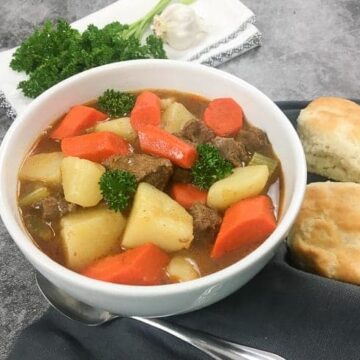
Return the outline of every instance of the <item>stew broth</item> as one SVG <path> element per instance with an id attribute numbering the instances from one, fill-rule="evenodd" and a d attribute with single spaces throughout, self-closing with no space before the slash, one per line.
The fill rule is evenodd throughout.
<path id="1" fill-rule="evenodd" d="M 60 234 L 60 218 L 52 220 L 43 220 L 41 212 L 41 208 L 36 204 L 24 206 L 19 201 L 19 208 L 23 221 L 25 227 L 36 245 L 46 254 L 55 261 L 65 266 L 67 261 L 64 255 L 62 240 Z M 213 273 L 230 265 L 243 258 L 255 249 L 260 244 L 254 244 L 250 246 L 244 246 L 225 255 L 217 261 L 211 259 L 210 254 L 213 245 L 213 241 L 193 241 L 189 249 L 184 249 L 168 255 L 173 256 L 183 256 L 190 259 L 195 265 L 202 276 Z M 209 100 L 201 96 L 173 91 L 153 90 L 161 99 L 166 98 L 173 98 L 177 102 L 183 104 L 197 119 L 202 119 L 204 112 L 209 103 Z M 60 142 L 49 137 L 49 134 L 64 117 L 61 117 L 38 138 L 28 155 L 61 151 Z M 281 207 L 284 187 L 282 177 L 281 166 L 278 166 L 276 172 L 272 177 L 263 192 L 267 193 L 271 185 L 271 193 L 268 194 L 272 199 L 276 213 L 276 217 L 279 218 L 281 211 Z M 43 184 L 36 182 L 24 180 L 19 181 L 18 199 L 22 199 L 26 195 Z M 63 197 L 63 191 L 61 186 L 47 186 L 51 196 L 58 198 Z M 263 150 L 262 154 L 277 160 L 276 156 L 270 144 Z M 121 247 L 119 241 L 119 246 L 114 248 L 111 253 L 115 254 L 124 251 Z M 250 122 L 245 119 L 243 129 L 253 128 Z M 135 152 L 140 152 L 137 141 L 131 143 Z M 85 105 L 97 108 L 97 101 L 92 101 Z M 166 187 L 165 192 L 169 193 L 171 182 Z M 172 282 L 167 277 L 163 283 Z"/>

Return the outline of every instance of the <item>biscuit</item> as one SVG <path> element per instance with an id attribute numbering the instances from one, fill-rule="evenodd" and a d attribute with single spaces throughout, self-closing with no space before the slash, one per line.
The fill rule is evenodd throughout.
<path id="1" fill-rule="evenodd" d="M 345 181 L 360 182 L 360 106 L 353 102 L 345 99 L 333 97 L 321 97 L 311 102 L 306 108 L 301 111 L 297 121 L 298 132 L 304 148 L 308 167 L 308 171 L 339 181 Z"/>
<path id="2" fill-rule="evenodd" d="M 292 258 L 299 267 L 305 270 L 316 273 L 326 277 L 356 284 L 360 284 L 360 184 L 350 183 L 320 182 L 322 183 L 313 183 L 307 186 L 304 200 L 301 209 L 288 237 L 288 244 Z"/>

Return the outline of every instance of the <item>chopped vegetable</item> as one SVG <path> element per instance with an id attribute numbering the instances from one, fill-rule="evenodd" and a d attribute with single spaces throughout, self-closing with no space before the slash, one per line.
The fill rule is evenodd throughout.
<path id="1" fill-rule="evenodd" d="M 111 132 L 119 136 L 128 141 L 134 141 L 137 136 L 136 132 L 135 131 L 132 127 L 130 123 L 130 118 L 128 117 L 122 117 L 124 118 L 120 118 L 112 120 L 101 122 L 100 122 L 95 126 L 94 131 L 97 132 L 102 132 L 104 131 Z"/>
<path id="2" fill-rule="evenodd" d="M 49 196 L 50 194 L 49 190 L 45 187 L 44 186 L 37 188 L 19 199 L 19 205 L 22 206 L 28 206 L 40 201 L 45 198 Z"/>
<path id="3" fill-rule="evenodd" d="M 162 12 L 167 6 L 171 1 L 172 0 L 160 0 L 144 17 L 138 20 L 130 25 L 129 26 L 125 34 L 125 36 L 129 38 L 129 37 L 133 36 L 137 39 L 141 39 L 141 38 L 144 33 L 148 28 L 151 23 L 154 16 Z"/>
<path id="4" fill-rule="evenodd" d="M 182 256 L 176 256 L 172 258 L 166 269 L 168 275 L 170 279 L 175 282 L 182 282 L 186 281 L 193 280 L 200 277 L 199 271 L 195 267 L 190 260 Z"/>
<path id="5" fill-rule="evenodd" d="M 126 223 L 125 219 L 121 213 L 116 213 L 102 206 L 85 209 L 68 214 L 61 218 L 60 223 L 60 232 L 65 258 L 65 265 L 74 270 L 79 270 L 83 268 L 99 258 L 107 255 L 112 251 L 120 249 L 120 239 Z"/>
<path id="6" fill-rule="evenodd" d="M 85 207 L 89 207 L 97 205 L 102 200 L 102 195 L 100 191 L 99 182 L 102 175 L 105 171 L 105 168 L 101 165 L 91 161 L 74 157 L 67 157 L 63 159 L 61 166 L 62 182 L 64 194 L 66 201 Z"/>
<path id="7" fill-rule="evenodd" d="M 121 254 L 106 257 L 84 268 L 81 273 L 86 276 L 99 280 L 122 284 L 133 285 L 158 285 L 163 282 L 165 273 L 165 268 L 170 260 L 168 255 L 158 247 L 150 243 L 141 246 L 135 249 L 129 250 Z"/>
<path id="8" fill-rule="evenodd" d="M 61 152 L 52 152 L 50 153 L 39 153 L 31 156 L 26 159 L 19 173 L 20 180 L 36 181 L 40 181 L 50 185 L 61 185 L 61 173 L 60 168 L 62 160 L 64 156 Z"/>
<path id="9" fill-rule="evenodd" d="M 270 179 L 278 167 L 279 166 L 279 162 L 278 160 L 261 154 L 257 152 L 255 152 L 252 157 L 249 163 L 247 164 L 250 166 L 261 165 L 265 165 L 268 167 L 269 173 L 269 177 Z"/>
<path id="10" fill-rule="evenodd" d="M 193 183 L 201 189 L 205 190 L 209 189 L 211 185 L 217 181 L 222 179 L 231 174 L 233 166 L 230 162 L 222 157 L 218 149 L 212 145 L 208 144 L 202 144 L 197 146 L 198 155 L 198 159 L 195 164 L 192 168 Z"/>
<path id="11" fill-rule="evenodd" d="M 273 206 L 270 198 L 264 194 L 258 196 L 242 200 L 236 203 L 226 210 L 220 230 L 211 253 L 211 258 L 218 259 L 228 252 L 234 250 L 243 246 L 247 248 L 261 244 L 274 230 L 276 226 L 276 222 L 273 210 Z"/>
<path id="12" fill-rule="evenodd" d="M 183 168 L 191 168 L 196 160 L 197 153 L 194 147 L 177 137 L 157 127 L 150 125 L 138 132 L 141 150 L 149 154 L 169 159 L 175 164 Z"/>
<path id="13" fill-rule="evenodd" d="M 242 128 L 243 124 L 243 111 L 239 104 L 231 98 L 219 98 L 211 101 L 208 106 L 205 110 L 204 114 L 203 119 L 206 125 L 211 129 L 219 136 L 225 137 L 230 136 L 235 136 L 240 129 Z"/>
<path id="14" fill-rule="evenodd" d="M 160 98 L 155 94 L 149 91 L 145 91 L 137 96 L 135 105 L 131 113 L 130 121 L 133 128 L 138 131 L 142 129 L 148 125 L 152 125 L 156 126 L 159 125 L 161 117 L 161 111 Z"/>
<path id="15" fill-rule="evenodd" d="M 87 106 L 81 105 L 77 105 L 72 108 L 66 115 L 60 123 L 50 135 L 51 139 L 62 139 L 68 137 L 79 135 L 87 128 L 93 126 L 96 122 L 104 120 L 109 116 L 93 108 Z"/>
<path id="16" fill-rule="evenodd" d="M 269 177 L 269 172 L 267 166 L 263 165 L 241 167 L 234 169 L 232 174 L 224 179 L 218 181 L 210 187 L 207 199 L 208 206 L 220 210 L 224 210 L 240 200 L 258 195 L 264 190 Z"/>
<path id="17" fill-rule="evenodd" d="M 13 70 L 24 71 L 29 75 L 28 79 L 20 82 L 18 86 L 26 96 L 34 98 L 55 84 L 73 75 L 93 67 L 124 60 L 155 58 L 167 58 L 163 46 L 163 41 L 158 37 L 152 34 L 146 38 L 145 45 L 140 40 L 156 14 L 161 12 L 170 2 L 170 0 L 160 0 L 155 7 L 151 10 L 141 19 L 130 25 L 125 25 L 118 22 L 113 22 L 100 29 L 93 25 L 89 25 L 87 29 L 81 34 L 78 30 L 72 29 L 68 22 L 61 20 L 54 25 L 49 21 L 39 28 L 16 49 L 10 65 Z"/>
<path id="18" fill-rule="evenodd" d="M 163 129 L 171 133 L 176 133 L 180 132 L 189 121 L 196 119 L 196 118 L 193 114 L 189 112 L 183 104 L 177 102 L 173 102 L 173 103 L 169 105 L 163 113 L 161 117 L 161 124 Z"/>
<path id="19" fill-rule="evenodd" d="M 166 110 L 171 104 L 175 102 L 175 99 L 172 97 L 168 98 L 160 98 L 161 111 L 162 110 Z"/>
<path id="20" fill-rule="evenodd" d="M 116 91 L 112 89 L 107 89 L 98 99 L 98 106 L 100 110 L 106 112 L 111 118 L 127 116 L 130 113 L 134 106 L 136 98 L 134 94 L 124 92 Z"/>
<path id="21" fill-rule="evenodd" d="M 205 34 L 205 28 L 203 22 L 197 15 L 193 8 L 189 7 L 182 3 L 172 4 L 165 9 L 161 14 L 154 17 L 153 26 L 156 35 L 160 37 L 172 47 L 178 50 L 184 50 L 189 48 L 203 38 Z"/>
<path id="22" fill-rule="evenodd" d="M 198 202 L 206 204 L 207 196 L 207 192 L 200 189 L 191 184 L 181 183 L 174 183 L 171 188 L 170 191 L 171 196 L 181 205 L 186 209 L 189 209 L 194 203 Z"/>
<path id="23" fill-rule="evenodd" d="M 100 162 L 113 155 L 125 155 L 129 153 L 129 144 L 120 137 L 110 132 L 97 132 L 93 133 L 65 138 L 61 142 L 61 149 L 65 156 L 71 156 L 85 159 L 96 162 Z"/>
<path id="24" fill-rule="evenodd" d="M 101 193 L 106 203 L 109 208 L 116 211 L 120 211 L 124 210 L 128 207 L 130 199 L 132 198 L 136 191 L 137 184 L 136 177 L 131 173 L 126 171 L 120 170 L 109 170 L 104 173 L 101 177 L 99 182 Z"/>
<path id="25" fill-rule="evenodd" d="M 193 220 L 191 215 L 180 205 L 169 196 L 148 183 L 143 182 L 139 184 L 123 238 L 122 245 L 126 248 L 134 248 L 149 242 L 153 243 L 166 251 L 176 251 L 185 248 L 189 248 L 193 239 Z"/>

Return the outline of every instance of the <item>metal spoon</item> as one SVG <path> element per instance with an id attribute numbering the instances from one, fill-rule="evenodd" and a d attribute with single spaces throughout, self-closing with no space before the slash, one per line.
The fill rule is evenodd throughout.
<path id="1" fill-rule="evenodd" d="M 167 323 L 161 320 L 137 317 L 132 317 L 132 319 L 142 322 L 166 332 L 194 346 L 208 355 L 213 359 L 220 360 L 286 360 L 283 358 L 274 354 L 231 342 L 203 333 L 193 330 L 187 329 L 171 323 Z M 78 321 L 89 326 L 97 326 L 120 317 L 104 310 L 98 309 L 77 300 L 53 284 L 38 272 L 36 272 L 36 282 L 42 294 L 54 308 L 70 319 Z"/>

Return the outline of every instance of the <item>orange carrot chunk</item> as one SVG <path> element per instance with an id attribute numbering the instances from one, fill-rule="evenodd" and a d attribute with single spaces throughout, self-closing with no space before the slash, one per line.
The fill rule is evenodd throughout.
<path id="1" fill-rule="evenodd" d="M 112 155 L 124 155 L 128 154 L 130 148 L 128 143 L 120 137 L 110 132 L 97 132 L 78 136 L 66 138 L 61 141 L 61 149 L 65 156 L 73 156 L 97 162 L 101 162 Z"/>
<path id="2" fill-rule="evenodd" d="M 219 136 L 223 137 L 236 135 L 238 131 L 242 128 L 243 124 L 243 111 L 239 104 L 231 98 L 219 98 L 211 101 L 206 109 L 204 113 L 203 119 L 206 125 L 211 129 Z"/>
<path id="3" fill-rule="evenodd" d="M 99 260 L 89 265 L 81 271 L 81 274 L 99 280 L 121 284 L 136 285 L 159 285 L 164 281 L 165 269 L 170 260 L 169 255 L 151 242 L 133 249 L 124 252 L 120 254 L 106 257 Z"/>
<path id="4" fill-rule="evenodd" d="M 210 256 L 214 259 L 218 259 L 226 253 L 244 246 L 260 245 L 274 230 L 276 226 L 276 222 L 273 210 L 272 200 L 267 195 L 260 195 L 255 197 L 245 199 L 236 203 L 226 210 L 221 227 Z"/>
<path id="5" fill-rule="evenodd" d="M 61 139 L 78 135 L 82 134 L 85 129 L 90 127 L 94 125 L 97 121 L 102 121 L 108 118 L 107 115 L 93 108 L 86 106 L 82 105 L 78 105 L 73 107 L 65 116 L 58 126 L 49 136 L 53 139 Z"/>
<path id="6" fill-rule="evenodd" d="M 130 122 L 133 128 L 138 131 L 142 129 L 148 125 L 152 125 L 156 126 L 160 124 L 161 114 L 160 98 L 155 94 L 149 91 L 145 91 L 138 95 L 133 109 L 131 113 Z"/>
<path id="7" fill-rule="evenodd" d="M 157 156 L 166 158 L 170 160 L 175 164 L 183 168 L 191 168 L 195 161 L 197 156 L 196 148 L 177 137 L 155 126 L 149 125 L 139 131 L 138 134 L 141 150 L 146 153 Z"/>
<path id="8" fill-rule="evenodd" d="M 186 209 L 189 209 L 194 203 L 199 202 L 205 204 L 207 200 L 207 192 L 202 190 L 191 184 L 179 183 L 174 183 L 171 188 L 170 193 L 173 199 L 176 201 Z"/>

